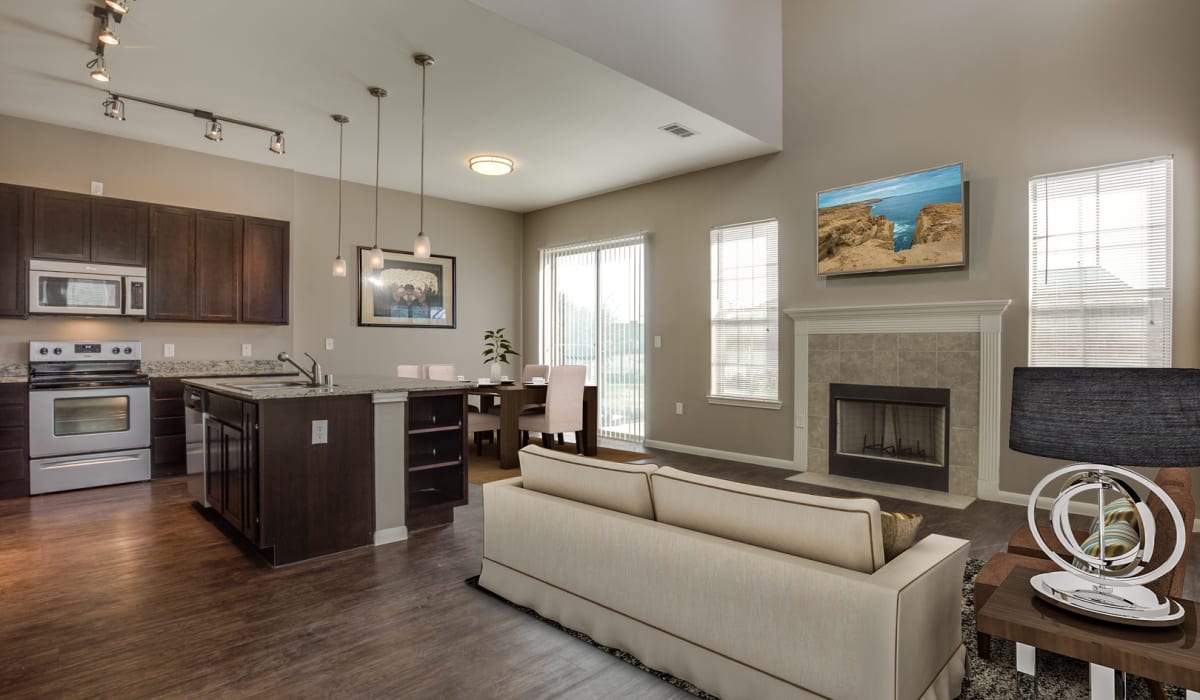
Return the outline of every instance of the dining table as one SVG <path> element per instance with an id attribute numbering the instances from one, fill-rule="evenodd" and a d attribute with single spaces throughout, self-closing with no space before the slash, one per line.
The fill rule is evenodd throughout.
<path id="1" fill-rule="evenodd" d="M 514 381 L 510 383 L 492 384 L 473 383 L 468 389 L 468 393 L 481 396 L 481 410 L 489 411 L 495 398 L 500 398 L 500 414 L 499 458 L 501 468 L 510 469 L 519 467 L 520 433 L 518 426 L 519 418 L 525 406 L 546 403 L 548 383 Z M 583 411 L 584 454 L 590 456 L 597 455 L 598 411 L 598 397 L 597 388 L 594 384 L 584 386 Z"/>

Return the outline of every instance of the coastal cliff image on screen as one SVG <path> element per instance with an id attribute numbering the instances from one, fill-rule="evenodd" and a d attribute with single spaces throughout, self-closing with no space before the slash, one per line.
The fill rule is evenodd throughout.
<path id="1" fill-rule="evenodd" d="M 934 267 L 963 266 L 965 262 L 962 167 L 961 163 L 817 193 L 818 275 L 879 272 Z"/>

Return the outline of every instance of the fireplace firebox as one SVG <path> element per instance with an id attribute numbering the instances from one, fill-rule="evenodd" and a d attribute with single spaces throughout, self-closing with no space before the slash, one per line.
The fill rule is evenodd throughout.
<path id="1" fill-rule="evenodd" d="M 881 386 L 832 383 L 830 387 L 829 438 L 829 472 L 833 474 L 947 492 L 949 488 L 950 432 L 950 390 L 942 388 Z"/>

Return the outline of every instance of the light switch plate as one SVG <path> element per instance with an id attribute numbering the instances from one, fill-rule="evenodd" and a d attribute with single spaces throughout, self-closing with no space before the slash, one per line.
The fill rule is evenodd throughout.
<path id="1" fill-rule="evenodd" d="M 654 348 L 662 348 L 662 337 L 659 335 L 654 335 Z"/>
<path id="2" fill-rule="evenodd" d="M 175 345 L 172 343 L 164 343 L 163 348 L 163 357 L 168 358 L 175 356 Z"/>
<path id="3" fill-rule="evenodd" d="M 325 339 L 325 350 L 334 350 L 334 338 L 330 337 Z"/>
<path id="4" fill-rule="evenodd" d="M 675 409 L 676 415 L 684 415 L 684 407 L 682 402 L 676 402 Z"/>
<path id="5" fill-rule="evenodd" d="M 328 420 L 316 420 L 312 421 L 311 434 L 311 444 L 315 445 L 328 443 Z"/>
<path id="6" fill-rule="evenodd" d="M 103 196 L 103 192 L 104 186 L 103 182 L 91 181 L 91 194 L 97 196 Z"/>
<path id="7" fill-rule="evenodd" d="M 244 343 L 241 347 L 241 353 L 243 357 L 252 357 L 252 344 L 248 343 Z"/>

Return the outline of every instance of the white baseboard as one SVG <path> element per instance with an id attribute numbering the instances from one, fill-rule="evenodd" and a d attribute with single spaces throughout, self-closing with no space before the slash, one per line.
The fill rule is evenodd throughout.
<path id="1" fill-rule="evenodd" d="M 408 539 L 408 530 L 406 526 L 399 526 L 374 532 L 374 546 L 379 546 Z"/>
<path id="2" fill-rule="evenodd" d="M 647 439 L 643 444 L 647 447 L 732 461 L 784 469 L 791 471 L 799 471 L 795 463 L 791 460 L 780 459 L 693 446 Z"/>
<path id="3" fill-rule="evenodd" d="M 982 488 L 978 498 L 985 500 L 995 501 L 1017 505 L 1027 506 L 1029 502 L 1029 495 L 1014 492 L 998 491 L 991 495 L 985 496 Z M 1069 513 L 1095 517 L 1098 511 L 1098 505 L 1074 501 L 1070 504 Z M 1038 498 L 1038 509 L 1049 510 L 1055 500 L 1050 497 L 1043 496 Z M 1200 532 L 1200 519 L 1194 519 L 1192 525 L 1192 532 Z"/>

